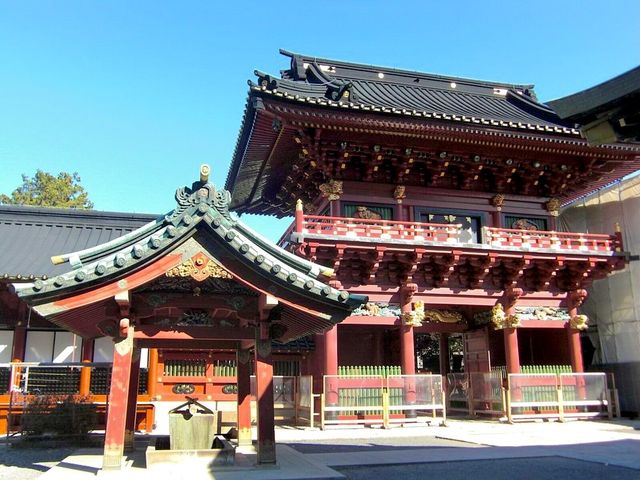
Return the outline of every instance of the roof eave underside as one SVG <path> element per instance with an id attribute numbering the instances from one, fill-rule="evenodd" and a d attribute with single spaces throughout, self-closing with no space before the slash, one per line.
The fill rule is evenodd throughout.
<path id="1" fill-rule="evenodd" d="M 273 113 L 269 113 L 262 119 L 266 108 L 261 108 L 252 116 L 250 128 L 245 125 L 243 129 L 243 142 L 242 156 L 237 152 L 233 165 L 234 177 L 242 182 L 231 183 L 231 174 L 228 178 L 228 186 L 233 192 L 234 198 L 230 207 L 241 213 L 262 214 L 284 216 L 278 209 L 265 203 L 262 195 L 268 182 L 270 167 L 267 157 L 272 153 L 273 143 L 279 134 L 270 127 Z M 312 108 L 329 114 L 335 111 L 345 115 L 356 115 L 358 119 L 373 118 L 380 122 L 379 129 L 389 129 L 391 124 L 398 131 L 405 129 L 408 134 L 415 135 L 417 129 L 431 127 L 461 133 L 465 128 L 469 134 L 489 134 L 493 137 L 502 136 L 508 139 L 512 138 L 560 145 L 573 144 L 580 147 L 588 147 L 587 142 L 577 135 L 554 131 L 542 131 L 538 133 L 512 129 L 497 125 L 485 125 L 468 122 L 460 128 L 460 121 L 448 121 L 442 118 L 422 118 L 406 115 L 400 116 L 385 112 L 355 111 L 326 104 L 301 105 L 296 101 L 284 96 L 279 97 L 269 94 L 264 97 L 263 104 L 279 102 L 291 108 L 307 109 Z M 640 168 L 640 149 L 627 143 L 599 147 L 616 152 L 621 151 L 635 156 L 635 161 L 629 161 L 628 168 L 617 170 L 590 184 L 588 191 L 592 191 L 609 184 L 635 171 Z M 568 202 L 585 194 L 588 190 L 582 190 L 563 197 L 564 202 Z M 255 89 L 251 95 L 261 99 L 265 91 L 261 89 Z M 251 132 L 259 132 L 259 138 L 253 138 Z M 318 124 L 322 119 L 317 119 Z"/>

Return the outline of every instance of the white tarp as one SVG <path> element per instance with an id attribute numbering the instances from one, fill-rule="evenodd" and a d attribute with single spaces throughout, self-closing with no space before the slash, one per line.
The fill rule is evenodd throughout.
<path id="1" fill-rule="evenodd" d="M 595 325 L 597 333 L 592 335 L 592 340 L 597 349 L 594 362 L 604 364 L 640 362 L 640 261 L 631 261 L 624 270 L 615 272 L 604 280 L 596 281 L 589 290 L 589 297 L 581 309 L 589 318 L 590 324 Z M 613 233 L 617 222 L 622 229 L 624 250 L 633 255 L 640 255 L 640 174 L 595 193 L 576 202 L 562 212 L 560 225 L 562 230 L 578 232 L 597 233 Z"/>

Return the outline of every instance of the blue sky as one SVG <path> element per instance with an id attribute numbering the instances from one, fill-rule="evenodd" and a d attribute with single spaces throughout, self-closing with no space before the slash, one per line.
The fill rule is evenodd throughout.
<path id="1" fill-rule="evenodd" d="M 77 171 L 97 210 L 161 213 L 172 209 L 174 188 L 194 180 L 201 162 L 212 164 L 215 184 L 223 185 L 237 138 L 247 93 L 247 83 L 256 68 L 275 74 L 287 66 L 287 59 L 278 54 L 278 48 L 324 57 L 450 75 L 517 83 L 534 83 L 540 100 L 546 101 L 589 87 L 640 64 L 640 1 L 587 1 L 522 2 L 478 1 L 336 1 L 320 2 L 108 1 L 0 1 L 0 193 L 8 193 L 20 184 L 22 172 L 31 175 L 39 168 L 52 173 Z M 243 217 L 275 240 L 285 227 L 269 219 Z"/>

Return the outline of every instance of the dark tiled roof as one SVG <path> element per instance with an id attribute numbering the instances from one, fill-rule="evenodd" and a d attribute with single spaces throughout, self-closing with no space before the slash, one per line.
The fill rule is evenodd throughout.
<path id="1" fill-rule="evenodd" d="M 66 209 L 0 205 L 0 280 L 40 278 L 44 276 L 51 277 L 66 269 L 52 264 L 50 257 L 96 246 L 126 234 L 155 219 L 157 215 L 104 212 L 89 210 Z"/>
<path id="2" fill-rule="evenodd" d="M 519 130 L 541 131 L 577 135 L 577 131 L 557 116 L 553 110 L 537 101 L 532 85 L 492 82 L 445 76 L 351 63 L 307 56 L 281 51 L 285 55 L 291 57 L 291 68 L 281 72 L 281 79 L 257 71 L 258 85 L 250 84 L 254 90 L 301 102 L 386 113 L 392 113 L 460 122 L 476 123 Z"/>
<path id="3" fill-rule="evenodd" d="M 600 136 L 594 129 L 603 124 L 609 124 L 608 132 L 602 133 L 609 133 L 609 141 L 626 140 L 636 141 L 640 140 L 640 78 L 640 66 L 621 75 L 593 87 L 557 100 L 549 102 L 561 118 L 582 125 L 581 129 L 590 142 L 590 132 L 594 131 L 594 138 Z"/>
<path id="4" fill-rule="evenodd" d="M 243 212 L 281 216 L 290 212 L 272 199 L 288 173 L 289 163 L 300 155 L 291 145 L 290 130 L 280 129 L 272 116 L 276 110 L 312 120 L 321 119 L 327 122 L 364 122 L 356 128 L 363 128 L 404 129 L 412 133 L 421 128 L 454 129 L 463 128 L 475 134 L 481 132 L 499 136 L 523 136 L 528 141 L 542 140 L 559 144 L 568 142 L 583 143 L 578 131 L 562 120 L 548 107 L 538 102 L 532 85 L 482 81 L 343 62 L 280 51 L 291 60 L 291 66 L 277 77 L 256 71 L 257 83 L 252 82 L 236 147 L 226 181 L 226 188 L 233 193 L 232 209 Z"/>
<path id="5" fill-rule="evenodd" d="M 173 267 L 186 268 L 193 265 L 194 253 L 203 254 L 202 249 L 215 258 L 212 262 L 228 274 L 230 280 L 237 281 L 257 292 L 267 292 L 283 302 L 271 311 L 274 323 L 280 323 L 286 328 L 273 336 L 288 341 L 328 328 L 343 320 L 355 308 L 366 302 L 367 297 L 337 290 L 321 280 L 331 276 L 332 270 L 296 256 L 282 249 L 252 230 L 230 215 L 229 206 L 231 198 L 229 192 L 217 189 L 207 180 L 208 167 L 201 170 L 201 180 L 175 191 L 176 207 L 166 215 L 158 217 L 131 232 L 91 248 L 77 245 L 74 252 L 56 256 L 56 263 L 69 264 L 53 278 L 14 283 L 13 288 L 19 297 L 34 308 L 39 315 L 69 330 L 84 336 L 96 336 L 100 327 L 88 317 L 100 316 L 101 303 L 113 299 L 110 289 L 115 285 L 119 291 L 135 290 Z M 94 294 L 89 297 L 83 294 L 90 291 Z"/>

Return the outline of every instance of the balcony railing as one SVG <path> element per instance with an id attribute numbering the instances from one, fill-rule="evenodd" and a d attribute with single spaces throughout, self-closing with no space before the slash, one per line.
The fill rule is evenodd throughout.
<path id="1" fill-rule="evenodd" d="M 441 224 L 335 217 L 308 215 L 297 212 L 295 220 L 277 243 L 285 248 L 290 241 L 291 234 L 295 232 L 305 235 L 321 235 L 342 237 L 353 240 L 373 239 L 384 240 L 403 240 L 422 243 L 427 242 L 465 243 L 460 241 L 462 230 L 460 224 Z M 599 252 L 605 253 L 622 252 L 622 235 L 618 232 L 613 235 L 562 232 L 483 227 L 483 243 L 492 247 L 523 249 L 542 249 Z"/>
<path id="2" fill-rule="evenodd" d="M 450 242 L 454 243 L 458 241 L 459 230 L 461 226 L 456 224 L 436 224 L 409 222 L 364 219 L 305 215 L 302 225 L 302 231 L 308 234 L 341 236 L 362 239 L 370 238 L 375 239 L 389 239 L 398 240 L 421 241 Z"/>
<path id="3" fill-rule="evenodd" d="M 523 230 L 485 227 L 484 237 L 487 244 L 496 247 L 512 247 L 525 249 L 529 248 L 544 249 L 555 249 L 606 252 L 622 252 L 621 236 L 617 235 L 577 233 L 531 230 Z"/>

